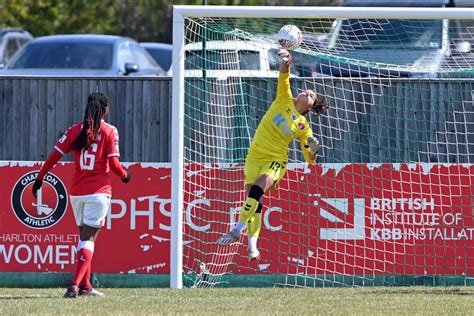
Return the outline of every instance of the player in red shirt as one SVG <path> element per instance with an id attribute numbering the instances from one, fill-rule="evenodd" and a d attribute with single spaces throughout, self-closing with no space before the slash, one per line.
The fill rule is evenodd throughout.
<path id="1" fill-rule="evenodd" d="M 79 228 L 80 236 L 77 255 L 78 261 L 72 281 L 64 296 L 71 298 L 81 295 L 103 296 L 103 294 L 92 287 L 90 282 L 91 264 L 94 251 L 94 245 L 100 229 L 104 224 L 109 207 L 112 192 L 110 174 L 110 170 L 120 177 L 123 182 L 129 183 L 131 176 L 121 165 L 119 161 L 119 138 L 117 129 L 113 125 L 106 123 L 104 119 L 108 112 L 108 98 L 102 93 L 96 92 L 89 95 L 84 121 L 71 126 L 57 142 L 38 175 L 33 186 L 33 193 L 35 197 L 42 184 L 42 180 L 47 173 L 60 159 L 64 155 L 72 150 L 75 167 L 75 171 L 70 191 L 70 198 L 76 222 Z"/>

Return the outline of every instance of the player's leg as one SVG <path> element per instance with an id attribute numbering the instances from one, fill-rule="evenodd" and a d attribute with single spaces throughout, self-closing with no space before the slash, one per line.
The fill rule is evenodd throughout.
<path id="1" fill-rule="evenodd" d="M 257 247 L 257 241 L 259 236 L 262 223 L 262 212 L 263 206 L 261 200 L 262 195 L 258 198 L 258 203 L 252 213 L 246 215 L 248 219 L 246 219 L 248 239 L 248 252 L 249 260 L 252 261 L 256 259 L 261 255 Z M 263 193 L 265 193 L 268 189 L 274 185 L 274 180 L 272 175 L 266 174 L 262 174 L 255 182 L 252 187 L 257 186 L 264 189 Z M 262 171 L 265 172 L 265 168 L 262 168 Z"/>
<path id="2" fill-rule="evenodd" d="M 79 229 L 79 237 L 82 232 L 83 226 L 83 217 L 84 207 L 85 203 L 82 197 L 78 197 L 70 196 L 70 200 L 74 215 L 76 223 Z M 74 284 L 74 281 L 72 281 L 65 294 L 64 293 L 64 297 L 71 298 L 75 298 L 79 293 L 79 288 L 78 284 Z M 79 240 L 76 252 L 76 270 L 78 263 L 77 261 L 79 257 L 79 249 L 82 242 Z"/>
<path id="3" fill-rule="evenodd" d="M 247 224 L 253 219 L 256 212 L 259 207 L 261 198 L 264 194 L 267 189 L 271 187 L 274 183 L 273 179 L 266 175 L 262 175 L 252 184 L 246 184 L 247 197 L 248 196 L 241 209 L 238 221 L 234 227 L 230 232 L 223 236 L 218 239 L 217 242 L 219 245 L 226 246 L 231 244 L 239 240 L 241 233 L 247 228 Z M 259 214 L 257 220 L 261 222 L 261 214 Z"/>
<path id="4" fill-rule="evenodd" d="M 257 243 L 259 236 L 262 224 L 262 213 L 263 205 L 261 200 L 259 200 L 259 204 L 256 210 L 254 215 L 249 219 L 247 232 L 248 236 L 248 244 L 249 260 L 254 260 L 258 258 L 260 254 L 258 250 Z M 261 170 L 262 176 L 259 177 L 255 183 L 261 185 L 265 185 L 265 192 L 271 188 L 275 188 L 286 172 L 287 161 L 274 161 L 269 164 L 264 166 Z"/>
<path id="5" fill-rule="evenodd" d="M 247 227 L 248 240 L 249 260 L 254 260 L 258 258 L 260 254 L 257 247 L 257 242 L 260 232 L 262 224 L 262 214 L 263 204 L 260 202 L 255 213 L 252 217 L 248 222 Z"/>
<path id="6" fill-rule="evenodd" d="M 241 233 L 245 230 L 246 226 L 246 222 L 242 222 L 239 219 L 232 229 L 226 234 L 222 236 L 216 241 L 218 245 L 227 246 L 239 240 Z M 246 196 L 248 197 L 252 186 L 254 181 L 257 179 L 260 166 L 246 159 L 244 172 L 245 178 L 245 186 Z"/>
<path id="7" fill-rule="evenodd" d="M 94 252 L 95 241 L 100 231 L 100 227 L 92 227 L 85 224 L 84 225 L 80 235 L 80 240 L 78 249 L 76 270 L 72 279 L 71 286 L 77 286 L 79 296 L 83 288 L 93 288 L 90 284 L 90 277 L 91 263 Z"/>
<path id="8" fill-rule="evenodd" d="M 106 216 L 110 206 L 110 197 L 106 196 L 95 196 L 90 198 L 90 201 L 84 211 L 84 225 L 83 236 L 81 236 L 81 240 L 85 240 L 85 244 L 90 244 L 89 249 L 91 249 L 90 258 L 86 272 L 83 277 L 79 289 L 79 295 L 104 296 L 104 294 L 93 288 L 90 282 L 91 267 L 91 263 L 94 252 L 94 246 L 101 228 L 105 223 Z M 83 248 L 87 250 L 87 246 Z"/>
<path id="9" fill-rule="evenodd" d="M 77 256 L 78 259 L 76 268 L 71 285 L 65 295 L 65 297 L 74 297 L 78 295 L 88 295 L 103 296 L 103 294 L 93 289 L 90 283 L 91 263 L 94 251 L 95 242 L 98 236 L 100 229 L 104 225 L 106 215 L 110 204 L 110 198 L 106 196 L 89 196 L 83 198 L 84 202 L 82 209 L 82 217 L 79 218 L 80 213 L 75 211 L 76 222 L 81 223 L 82 227 L 80 235 L 80 239 Z M 75 296 L 74 294 L 77 288 L 77 293 Z"/>
<path id="10" fill-rule="evenodd" d="M 254 216 L 260 204 L 260 199 L 268 189 L 274 186 L 275 180 L 280 178 L 280 171 L 282 164 L 279 162 L 272 161 L 266 162 L 256 162 L 247 160 L 245 164 L 245 181 L 247 197 L 246 201 L 244 202 L 239 216 L 239 220 L 231 231 L 217 240 L 218 245 L 226 246 L 238 241 L 242 232 L 244 231 L 248 224 Z M 259 232 L 261 225 L 261 212 L 255 222 Z"/>
<path id="11" fill-rule="evenodd" d="M 269 188 L 273 186 L 274 182 L 273 176 L 267 171 L 272 162 L 266 162 L 256 163 L 252 161 L 246 161 L 245 170 L 245 179 L 247 198 L 242 207 L 241 210 L 238 223 L 236 228 L 241 228 L 240 231 L 241 232 L 254 215 L 259 207 L 261 198 Z"/>
<path id="12" fill-rule="evenodd" d="M 248 222 L 241 221 L 241 217 L 239 214 L 239 219 L 235 225 L 232 231 L 237 232 L 240 237 L 240 235 L 246 228 L 248 223 Z M 250 193 L 250 190 L 253 185 L 253 183 L 251 184 L 246 184 L 245 187 L 246 196 L 248 197 Z"/>

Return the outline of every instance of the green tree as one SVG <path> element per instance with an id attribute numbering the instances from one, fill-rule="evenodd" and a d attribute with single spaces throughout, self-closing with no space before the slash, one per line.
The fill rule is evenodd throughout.
<path id="1" fill-rule="evenodd" d="M 340 0 L 30 0 L 29 0 L 0 0 L 0 27 L 19 27 L 27 30 L 35 36 L 58 34 L 81 34 L 86 33 L 123 35 L 142 41 L 165 42 L 172 43 L 172 8 L 174 4 L 199 5 L 206 3 L 210 5 L 262 5 L 269 6 L 276 5 L 280 6 L 287 5 L 336 5 Z"/>
<path id="2" fill-rule="evenodd" d="M 54 34 L 81 33 L 110 33 L 114 31 L 113 18 L 115 13 L 114 0 L 88 0 L 84 1 L 74 0 L 69 0 L 65 1 L 59 0 L 0 0 L 0 26 L 5 27 L 19 27 L 27 30 L 35 36 L 49 35 Z"/>

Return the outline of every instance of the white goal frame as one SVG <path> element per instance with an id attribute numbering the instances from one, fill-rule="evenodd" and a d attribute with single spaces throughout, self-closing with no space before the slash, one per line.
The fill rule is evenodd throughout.
<path id="1" fill-rule="evenodd" d="M 246 6 L 196 6 L 174 5 L 173 10 L 173 28 L 172 107 L 172 165 L 172 186 L 171 201 L 172 199 L 170 262 L 170 288 L 183 288 L 182 276 L 183 268 L 183 241 L 182 237 L 183 227 L 183 210 L 184 196 L 183 192 L 184 150 L 184 73 L 185 17 L 222 17 L 271 18 L 360 18 L 415 19 L 471 19 L 474 15 L 474 8 L 413 8 L 383 7 L 379 8 L 371 7 L 280 7 Z"/>

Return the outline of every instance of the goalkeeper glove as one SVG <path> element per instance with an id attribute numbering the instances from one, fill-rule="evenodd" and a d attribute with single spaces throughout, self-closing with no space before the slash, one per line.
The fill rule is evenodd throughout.
<path id="1" fill-rule="evenodd" d="M 278 54 L 282 59 L 288 66 L 291 64 L 292 59 L 291 55 L 288 50 L 282 49 L 281 49 Z"/>
<path id="2" fill-rule="evenodd" d="M 312 137 L 308 137 L 307 142 L 307 146 L 309 149 L 311 154 L 313 154 L 313 155 L 317 153 L 319 148 L 319 142 L 316 138 Z"/>
<path id="3" fill-rule="evenodd" d="M 123 183 L 127 183 L 131 180 L 131 176 L 132 177 L 130 172 L 127 171 L 127 176 L 125 178 L 121 179 Z"/>
<path id="4" fill-rule="evenodd" d="M 33 185 L 32 192 L 35 197 L 37 197 L 37 191 L 41 188 L 42 184 L 42 180 L 35 180 L 34 184 Z"/>

